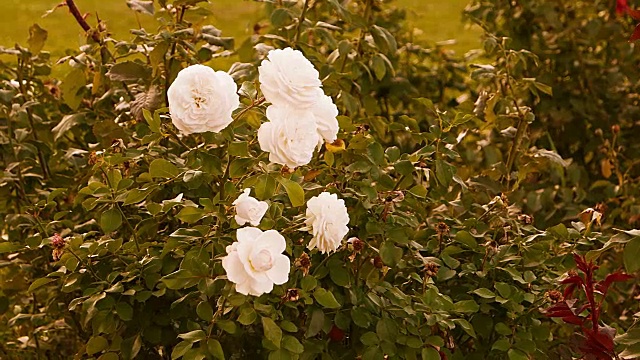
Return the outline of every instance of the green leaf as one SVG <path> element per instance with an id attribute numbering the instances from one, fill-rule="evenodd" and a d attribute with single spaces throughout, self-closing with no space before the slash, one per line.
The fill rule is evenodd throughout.
<path id="1" fill-rule="evenodd" d="M 29 29 L 29 36 L 27 41 L 30 50 L 32 54 L 37 55 L 42 49 L 48 37 L 48 32 L 42 28 L 37 24 L 33 24 Z"/>
<path id="2" fill-rule="evenodd" d="M 175 165 L 168 161 L 163 159 L 157 159 L 152 161 L 149 167 L 149 173 L 152 177 L 169 178 L 173 178 L 177 177 L 180 173 L 180 171 Z"/>
<path id="3" fill-rule="evenodd" d="M 435 161 L 436 169 L 436 177 L 439 183 L 444 187 L 448 187 L 452 180 L 455 173 L 455 167 L 448 163 L 440 159 Z"/>
<path id="4" fill-rule="evenodd" d="M 133 308 L 128 304 L 124 302 L 118 302 L 116 306 L 116 312 L 119 317 L 124 321 L 128 321 L 132 320 L 133 316 Z"/>
<path id="5" fill-rule="evenodd" d="M 110 233 L 118 229 L 122 224 L 122 217 L 120 212 L 117 208 L 113 207 L 108 210 L 102 213 L 100 220 L 100 224 L 102 228 L 105 233 Z"/>
<path id="6" fill-rule="evenodd" d="M 161 120 L 159 116 L 155 116 L 147 109 L 143 109 L 142 111 L 144 119 L 145 119 L 149 126 L 152 132 L 156 133 L 160 133 L 161 131 Z"/>
<path id="7" fill-rule="evenodd" d="M 274 177 L 267 174 L 263 174 L 258 177 L 254 187 L 257 200 L 266 200 L 272 197 L 275 191 L 276 185 L 276 180 Z"/>
<path id="8" fill-rule="evenodd" d="M 86 345 L 86 350 L 87 354 L 91 356 L 92 355 L 100 352 L 108 348 L 108 340 L 102 336 L 95 336 L 90 338 Z"/>
<path id="9" fill-rule="evenodd" d="M 179 343 L 173 348 L 171 355 L 171 359 L 173 360 L 181 357 L 188 351 L 192 348 L 193 344 L 193 342 L 187 341 L 183 341 Z"/>
<path id="10" fill-rule="evenodd" d="M 634 273 L 640 269 L 640 237 L 636 237 L 626 244 L 623 253 L 624 265 L 627 273 Z"/>
<path id="11" fill-rule="evenodd" d="M 108 352 L 108 353 L 103 354 L 97 359 L 100 360 L 119 360 L 120 358 L 117 353 L 112 352 Z"/>
<path id="12" fill-rule="evenodd" d="M 208 301 L 203 301 L 198 304 L 196 308 L 196 312 L 199 318 L 205 321 L 211 321 L 213 318 L 214 313 L 212 308 Z"/>
<path id="13" fill-rule="evenodd" d="M 154 15 L 154 6 L 153 1 L 133 0 L 127 0 L 127 3 L 128 7 L 135 11 L 148 15 Z"/>
<path id="14" fill-rule="evenodd" d="M 225 360 L 224 352 L 221 345 L 219 341 L 215 339 L 209 339 L 207 342 L 207 349 L 210 355 L 219 360 Z"/>
<path id="15" fill-rule="evenodd" d="M 84 113 L 77 113 L 69 115 L 65 115 L 62 119 L 51 131 L 54 135 L 54 141 L 59 140 L 68 131 L 84 119 Z"/>
<path id="16" fill-rule="evenodd" d="M 469 335 L 474 338 L 476 338 L 476 334 L 474 329 L 473 327 L 467 320 L 463 319 L 454 319 L 453 321 L 457 324 Z"/>
<path id="17" fill-rule="evenodd" d="M 125 61 L 113 65 L 110 69 L 106 74 L 110 79 L 112 81 L 136 81 L 147 78 L 152 74 L 149 68 L 137 62 L 131 61 Z"/>
<path id="18" fill-rule="evenodd" d="M 313 296 L 317 302 L 321 305 L 326 308 L 340 308 L 341 306 L 335 298 L 333 293 L 322 288 L 317 288 L 314 292 Z"/>
<path id="19" fill-rule="evenodd" d="M 525 353 L 520 350 L 516 349 L 510 349 L 509 348 L 508 353 L 509 360 L 529 360 L 529 358 Z"/>
<path id="20" fill-rule="evenodd" d="M 278 177 L 277 180 L 285 189 L 290 200 L 293 206 L 296 207 L 304 205 L 305 201 L 305 196 L 303 188 L 298 183 L 288 179 L 282 177 Z"/>
<path id="21" fill-rule="evenodd" d="M 276 347 L 280 348 L 280 346 L 282 339 L 282 331 L 278 325 L 269 317 L 262 317 L 262 322 L 264 333 L 265 338 L 273 343 Z"/>
<path id="22" fill-rule="evenodd" d="M 65 77 L 62 82 L 60 88 L 64 102 L 73 110 L 77 110 L 82 100 L 82 95 L 80 90 L 84 88 L 86 84 L 86 80 L 84 71 L 79 68 L 73 68 Z"/>
<path id="23" fill-rule="evenodd" d="M 496 297 L 495 293 L 490 290 L 486 288 L 479 288 L 471 292 L 481 297 L 487 299 L 491 299 Z"/>
<path id="24" fill-rule="evenodd" d="M 268 360 L 291 360 L 292 358 L 290 352 L 286 350 L 282 349 L 277 350 L 269 353 Z"/>
<path id="25" fill-rule="evenodd" d="M 432 347 L 427 347 L 422 349 L 421 358 L 423 360 L 440 360 L 441 358 L 439 352 Z"/>
<path id="26" fill-rule="evenodd" d="M 39 278 L 32 282 L 27 291 L 28 292 L 30 293 L 45 285 L 55 281 L 57 280 L 54 278 Z"/>
<path id="27" fill-rule="evenodd" d="M 287 350 L 288 350 L 292 353 L 296 354 L 300 354 L 304 352 L 304 346 L 294 337 L 290 335 L 285 335 L 282 340 L 282 347 Z"/>
<path id="28" fill-rule="evenodd" d="M 387 265 L 391 267 L 395 267 L 400 260 L 401 260 L 403 253 L 402 249 L 395 246 L 393 242 L 389 241 L 385 241 L 380 247 L 380 256 L 383 262 Z"/>
<path id="29" fill-rule="evenodd" d="M 391 55 L 395 54 L 397 50 L 397 43 L 395 37 L 385 28 L 381 27 L 377 25 L 373 25 L 370 30 L 373 37 L 374 41 L 377 46 L 382 52 L 386 54 Z"/>
<path id="30" fill-rule="evenodd" d="M 480 307 L 479 306 L 474 300 L 465 300 L 457 302 L 454 305 L 454 311 L 461 313 L 473 313 L 478 312 Z"/>
<path id="31" fill-rule="evenodd" d="M 507 284 L 502 282 L 497 282 L 494 286 L 496 290 L 497 290 L 501 297 L 505 298 L 509 298 L 511 294 L 511 289 L 510 285 Z"/>
<path id="32" fill-rule="evenodd" d="M 204 331 L 199 329 L 200 330 L 196 330 L 178 335 L 178 337 L 186 341 L 190 341 L 192 343 L 198 342 L 206 338 L 206 335 Z"/>
<path id="33" fill-rule="evenodd" d="M 195 276 L 189 271 L 184 269 L 181 269 L 165 276 L 160 280 L 170 289 L 175 290 L 179 289 L 186 288 L 196 285 L 202 278 Z"/>
<path id="34" fill-rule="evenodd" d="M 240 312 L 240 314 L 238 318 L 238 322 L 245 326 L 253 324 L 257 318 L 257 314 L 253 308 L 251 307 L 244 307 Z"/>
<path id="35" fill-rule="evenodd" d="M 123 205 L 127 205 L 134 204 L 138 203 L 146 199 L 146 198 L 150 193 L 156 189 L 155 187 L 148 187 L 150 188 L 138 189 L 133 189 L 127 192 L 127 195 L 123 203 Z"/>
<path id="36" fill-rule="evenodd" d="M 253 166 L 254 162 L 254 158 L 237 158 L 233 160 L 229 166 L 229 176 L 232 178 L 238 178 L 244 175 L 249 172 Z"/>
<path id="37" fill-rule="evenodd" d="M 376 328 L 376 332 L 379 338 L 384 341 L 384 340 L 394 342 L 399 332 L 398 327 L 394 320 L 387 318 L 383 318 L 377 321 Z"/>
<path id="38" fill-rule="evenodd" d="M 202 219 L 205 212 L 203 209 L 192 206 L 186 206 L 180 211 L 176 217 L 182 221 L 190 224 L 198 221 Z"/>
<path id="39" fill-rule="evenodd" d="M 17 250 L 21 248 L 21 245 L 17 243 L 9 242 L 0 242 L 0 254 L 11 252 L 15 252 Z"/>
<path id="40" fill-rule="evenodd" d="M 508 339 L 502 339 L 498 340 L 493 344 L 491 349 L 505 352 L 509 349 L 511 345 Z"/>

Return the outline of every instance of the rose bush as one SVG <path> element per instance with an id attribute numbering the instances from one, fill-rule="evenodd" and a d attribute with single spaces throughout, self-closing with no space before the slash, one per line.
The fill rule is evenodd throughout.
<path id="1" fill-rule="evenodd" d="M 630 279 L 637 275 L 640 232 L 630 227 L 638 177 L 636 144 L 620 128 L 602 137 L 607 159 L 624 159 L 625 168 L 610 165 L 611 174 L 620 172 L 621 186 L 590 180 L 591 162 L 566 151 L 577 146 L 558 134 L 557 116 L 576 110 L 575 100 L 553 102 L 555 81 L 546 70 L 555 64 L 546 49 L 537 54 L 512 44 L 506 37 L 528 27 L 507 28 L 511 20 L 536 19 L 536 40 L 562 39 L 560 32 L 579 15 L 613 28 L 632 25 L 612 17 L 614 4 L 525 4 L 539 11 L 567 11 L 553 16 L 535 16 L 519 2 L 481 2 L 468 9 L 481 20 L 512 14 L 486 29 L 483 59 L 474 51 L 462 60 L 443 47 L 422 45 L 407 24 L 404 11 L 381 1 L 264 1 L 264 17 L 250 37 L 238 45 L 215 26 L 204 1 L 127 1 L 134 12 L 158 19 L 158 30 L 133 29 L 131 39 L 112 40 L 105 23 L 89 24 L 72 0 L 64 3 L 86 35 L 86 44 L 56 62 L 63 79 L 51 77 L 51 58 L 43 48 L 47 32 L 34 24 L 27 47 L 0 48 L 0 158 L 4 171 L 0 179 L 0 357 L 10 359 L 159 359 L 511 359 L 634 358 L 639 353 L 637 287 Z M 620 60 L 614 51 L 606 64 L 638 56 L 629 49 Z M 592 56 L 604 47 L 579 45 Z"/>

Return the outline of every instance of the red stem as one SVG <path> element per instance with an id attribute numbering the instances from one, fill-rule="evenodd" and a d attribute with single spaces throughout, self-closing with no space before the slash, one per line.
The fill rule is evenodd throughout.
<path id="1" fill-rule="evenodd" d="M 85 32 L 89 32 L 91 30 L 91 26 L 88 24 L 76 5 L 74 0 L 64 0 L 70 12 L 74 17 L 77 22 L 82 28 Z M 95 31 L 92 35 L 92 39 L 97 42 L 100 40 L 98 35 Z"/>

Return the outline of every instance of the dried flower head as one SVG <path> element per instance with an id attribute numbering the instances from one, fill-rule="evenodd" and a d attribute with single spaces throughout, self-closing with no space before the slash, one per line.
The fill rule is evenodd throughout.
<path id="1" fill-rule="evenodd" d="M 533 217 L 529 215 L 525 214 L 521 214 L 517 217 L 519 221 L 526 225 L 531 225 L 533 222 Z"/>
<path id="2" fill-rule="evenodd" d="M 545 298 L 554 303 L 556 303 L 563 300 L 563 296 L 561 292 L 557 290 L 550 290 L 552 291 L 547 291 L 545 294 Z"/>
<path id="3" fill-rule="evenodd" d="M 282 298 L 283 302 L 293 302 L 298 301 L 300 296 L 299 293 L 298 289 L 294 288 L 291 288 L 286 291 L 284 296 Z"/>
<path id="4" fill-rule="evenodd" d="M 51 244 L 53 248 L 52 255 L 54 261 L 59 261 L 64 252 L 64 248 L 66 243 L 64 239 L 57 233 L 55 233 L 53 237 L 51 239 Z"/>
<path id="5" fill-rule="evenodd" d="M 432 277 L 436 276 L 439 270 L 439 266 L 436 263 L 432 262 L 429 262 L 425 263 L 423 271 L 426 277 Z"/>
<path id="6" fill-rule="evenodd" d="M 311 262 L 310 258 L 307 253 L 302 253 L 302 254 L 299 258 L 295 259 L 294 264 L 299 270 L 303 272 L 304 276 L 308 274 L 311 267 Z"/>
<path id="7" fill-rule="evenodd" d="M 384 264 L 380 256 L 377 256 L 373 258 L 372 257 L 371 262 L 375 268 L 382 269 L 384 266 Z"/>
<path id="8" fill-rule="evenodd" d="M 440 236 L 449 234 L 450 230 L 449 226 L 445 223 L 443 222 L 439 222 L 436 226 L 436 231 L 438 234 Z"/>

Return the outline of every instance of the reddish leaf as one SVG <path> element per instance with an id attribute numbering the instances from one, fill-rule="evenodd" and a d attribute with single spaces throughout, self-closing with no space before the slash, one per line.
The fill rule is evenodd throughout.
<path id="1" fill-rule="evenodd" d="M 561 280 L 561 284 L 579 284 L 583 283 L 583 279 L 578 275 L 573 275 Z"/>
<path id="2" fill-rule="evenodd" d="M 596 289 L 600 291 L 605 296 L 608 289 L 613 282 L 623 282 L 634 278 L 634 277 L 621 271 L 619 271 L 614 273 L 607 275 L 607 277 L 596 285 Z"/>
<path id="3" fill-rule="evenodd" d="M 568 286 L 564 289 L 563 296 L 565 299 L 569 299 L 573 297 L 573 294 L 577 286 L 576 284 L 572 284 Z"/>
<path id="4" fill-rule="evenodd" d="M 570 324 L 578 325 L 582 326 L 584 322 L 584 319 L 578 316 L 572 314 L 571 316 L 567 316 L 562 318 L 563 321 Z"/>
<path id="5" fill-rule="evenodd" d="M 632 42 L 637 40 L 640 39 L 640 24 L 638 24 L 635 29 L 629 40 L 629 42 Z"/>
<path id="6" fill-rule="evenodd" d="M 629 6 L 627 2 L 627 0 L 617 0 L 616 7 L 616 14 L 618 15 L 622 15 L 630 10 Z"/>

